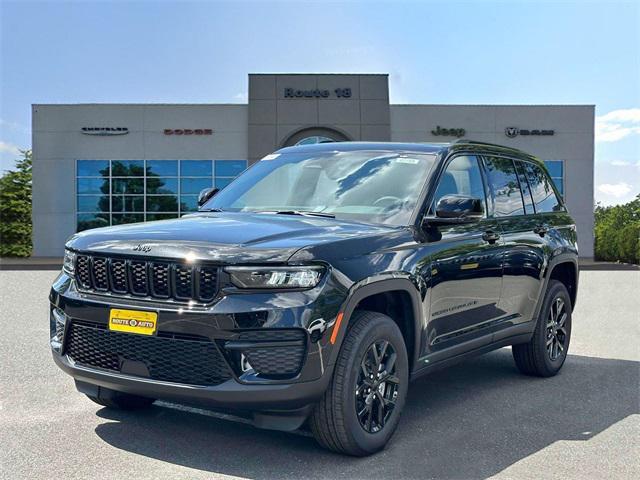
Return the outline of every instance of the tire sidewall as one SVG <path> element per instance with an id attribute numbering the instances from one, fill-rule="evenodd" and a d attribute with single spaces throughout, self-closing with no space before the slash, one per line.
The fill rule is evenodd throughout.
<path id="1" fill-rule="evenodd" d="M 542 353 L 546 369 L 550 372 L 558 372 L 563 365 L 566 359 L 571 339 L 572 315 L 571 301 L 568 292 L 563 284 L 554 280 L 549 286 L 540 315 L 537 339 L 539 348 Z M 567 339 L 564 350 L 556 360 L 551 360 L 546 348 L 547 334 L 546 326 L 550 308 L 557 297 L 561 297 L 564 302 L 567 315 L 565 323 L 565 327 Z"/>
<path id="2" fill-rule="evenodd" d="M 360 332 L 359 338 L 353 351 L 349 352 L 348 364 L 348 371 L 341 399 L 345 409 L 344 416 L 346 430 L 356 444 L 364 451 L 370 453 L 380 450 L 385 446 L 397 427 L 406 398 L 408 387 L 408 362 L 406 349 L 403 337 L 398 327 L 390 318 L 380 314 L 379 318 L 368 324 L 364 331 Z M 356 413 L 356 406 L 355 389 L 360 369 L 360 362 L 369 348 L 374 342 L 383 339 L 389 341 L 397 354 L 396 365 L 396 375 L 400 380 L 396 405 L 388 421 L 380 432 L 373 433 L 366 432 L 361 426 Z"/>

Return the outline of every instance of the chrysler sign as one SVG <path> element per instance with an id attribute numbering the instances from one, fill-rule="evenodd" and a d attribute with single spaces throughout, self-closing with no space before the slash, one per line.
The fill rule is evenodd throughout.
<path id="1" fill-rule="evenodd" d="M 103 136 L 122 135 L 130 133 L 128 127 L 82 127 L 81 130 L 82 134 Z"/>

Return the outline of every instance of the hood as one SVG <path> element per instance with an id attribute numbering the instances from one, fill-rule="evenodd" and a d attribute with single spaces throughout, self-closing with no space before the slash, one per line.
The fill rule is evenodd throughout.
<path id="1" fill-rule="evenodd" d="M 378 225 L 371 225 L 328 218 L 269 214 L 221 212 L 203 212 L 176 219 L 109 227 L 90 230 L 76 234 L 65 245 L 75 251 L 87 251 L 114 254 L 177 259 L 206 260 L 227 263 L 254 263 L 285 262 L 300 248 L 333 242 L 389 233 L 397 228 Z"/>

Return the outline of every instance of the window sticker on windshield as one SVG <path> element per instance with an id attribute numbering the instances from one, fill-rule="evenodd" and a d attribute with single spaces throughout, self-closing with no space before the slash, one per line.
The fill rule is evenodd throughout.
<path id="1" fill-rule="evenodd" d="M 413 158 L 399 157 L 395 160 L 399 163 L 412 164 L 418 164 L 420 160 Z"/>
<path id="2" fill-rule="evenodd" d="M 279 154 L 271 154 L 267 155 L 260 160 L 264 161 L 273 160 L 279 157 L 281 155 Z"/>

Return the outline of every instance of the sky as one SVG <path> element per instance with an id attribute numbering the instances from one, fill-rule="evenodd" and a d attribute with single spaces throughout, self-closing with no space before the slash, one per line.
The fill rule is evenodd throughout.
<path id="1" fill-rule="evenodd" d="M 640 2 L 566 2 L 548 1 L 402 2 L 319 2 L 125 1 L 41 2 L 0 0 L 0 171 L 11 167 L 19 149 L 30 148 L 31 103 L 246 103 L 248 73 L 389 73 L 390 103 L 471 104 L 596 104 L 596 133 L 595 200 L 607 205 L 627 202 L 640 192 Z"/>

